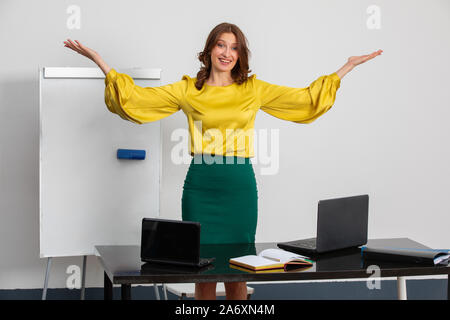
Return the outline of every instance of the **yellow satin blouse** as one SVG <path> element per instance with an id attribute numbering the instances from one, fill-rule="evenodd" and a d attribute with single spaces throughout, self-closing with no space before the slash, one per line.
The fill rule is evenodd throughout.
<path id="1" fill-rule="evenodd" d="M 253 143 L 254 125 L 255 116 L 260 109 L 277 118 L 298 123 L 308 123 L 312 122 L 330 109 L 334 103 L 337 90 L 340 86 L 340 79 L 336 72 L 328 75 L 321 76 L 305 88 L 296 88 L 272 84 L 256 78 L 255 74 L 251 75 L 246 82 L 240 85 L 236 83 L 226 86 L 212 86 L 204 84 L 200 91 L 195 86 L 196 78 L 192 78 L 187 75 L 183 75 L 182 80 L 167 85 L 156 87 L 143 87 L 136 85 L 131 77 L 112 68 L 105 77 L 105 102 L 108 110 L 129 121 L 139 124 L 156 121 L 166 117 L 180 110 L 187 116 L 190 136 L 190 154 L 209 154 L 246 157 L 254 157 Z"/>

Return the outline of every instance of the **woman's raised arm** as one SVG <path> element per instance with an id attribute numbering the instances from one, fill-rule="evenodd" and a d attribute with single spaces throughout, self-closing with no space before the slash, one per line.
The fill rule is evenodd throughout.
<path id="1" fill-rule="evenodd" d="M 184 77 L 180 81 L 162 86 L 154 87 L 143 87 L 136 85 L 132 77 L 124 73 L 119 73 L 115 69 L 108 66 L 96 51 L 85 46 L 75 39 L 75 43 L 69 39 L 64 42 L 65 46 L 86 57 L 98 65 L 105 75 L 105 103 L 109 111 L 118 115 L 125 120 L 140 124 L 159 120 L 168 116 L 180 110 L 184 100 L 185 93 L 187 89 L 188 77 Z"/>

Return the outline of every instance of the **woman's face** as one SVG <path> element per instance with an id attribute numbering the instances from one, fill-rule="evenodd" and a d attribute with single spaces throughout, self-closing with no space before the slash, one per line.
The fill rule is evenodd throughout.
<path id="1" fill-rule="evenodd" d="M 237 62 L 238 58 L 238 50 L 236 36 L 232 33 L 222 33 L 219 37 L 217 42 L 211 51 L 211 57 L 212 67 L 217 71 L 222 72 L 231 71 Z"/>

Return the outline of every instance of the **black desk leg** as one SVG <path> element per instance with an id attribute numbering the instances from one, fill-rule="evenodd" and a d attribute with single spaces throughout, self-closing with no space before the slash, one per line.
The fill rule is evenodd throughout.
<path id="1" fill-rule="evenodd" d="M 447 300 L 450 300 L 450 274 L 448 274 L 447 289 Z"/>
<path id="2" fill-rule="evenodd" d="M 131 285 L 129 284 L 122 284 L 121 287 L 121 299 L 124 300 L 131 300 Z"/>
<path id="3" fill-rule="evenodd" d="M 113 286 L 111 281 L 108 276 L 106 272 L 104 272 L 104 300 L 113 300 Z"/>

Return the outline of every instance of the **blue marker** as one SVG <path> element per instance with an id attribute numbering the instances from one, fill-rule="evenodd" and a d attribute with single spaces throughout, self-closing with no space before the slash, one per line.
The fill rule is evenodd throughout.
<path id="1" fill-rule="evenodd" d="M 122 149 L 118 149 L 117 152 L 117 158 L 120 159 L 140 160 L 141 160 L 145 159 L 146 153 L 146 151 L 144 150 L 123 149 Z"/>

